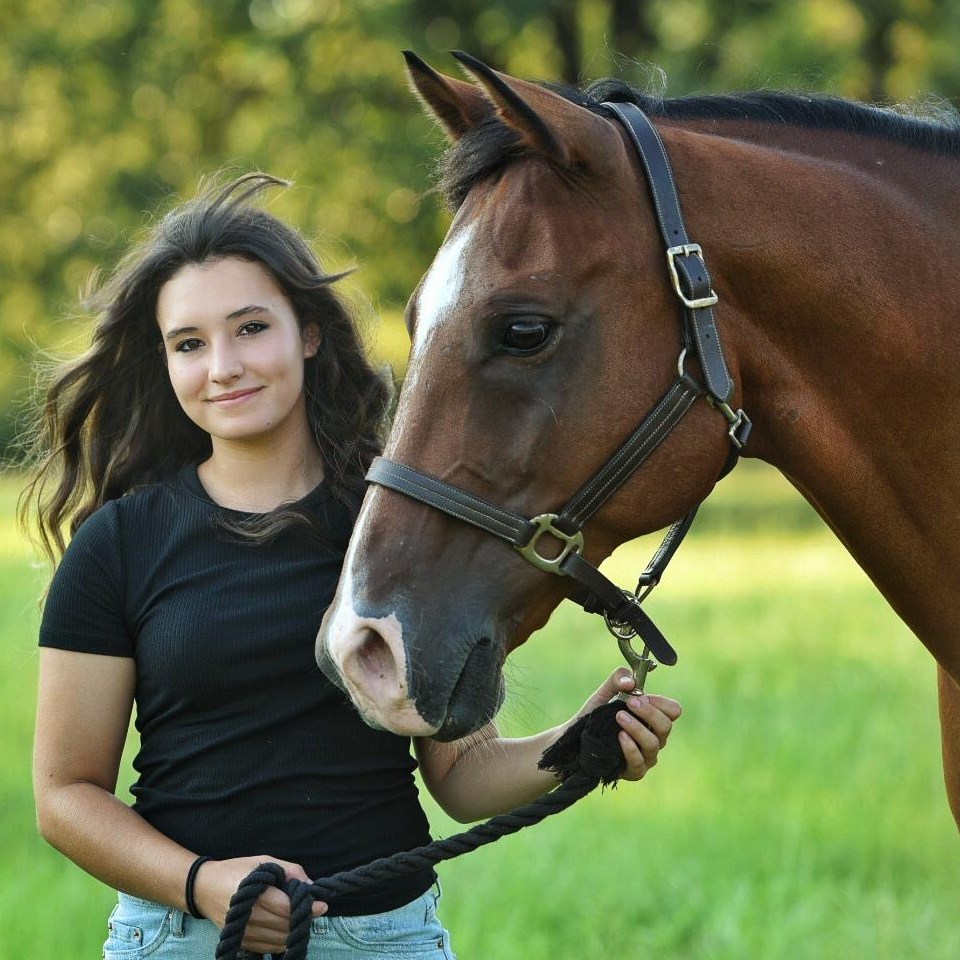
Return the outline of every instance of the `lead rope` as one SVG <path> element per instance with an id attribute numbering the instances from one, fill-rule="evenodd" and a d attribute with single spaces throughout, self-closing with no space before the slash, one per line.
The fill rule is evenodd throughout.
<path id="1" fill-rule="evenodd" d="M 310 936 L 312 904 L 318 900 L 327 902 L 340 896 L 374 888 L 387 881 L 408 875 L 471 851 L 537 823 L 568 808 L 601 784 L 614 786 L 626 767 L 617 738 L 619 727 L 614 718 L 623 701 L 616 698 L 577 720 L 542 756 L 537 767 L 554 773 L 562 782 L 549 793 L 531 803 L 477 825 L 464 832 L 345 871 L 312 883 L 285 879 L 284 869 L 275 863 L 263 862 L 243 880 L 232 898 L 216 952 L 216 960 L 239 960 L 252 955 L 239 949 L 254 905 L 259 896 L 271 886 L 284 891 L 291 901 L 290 929 L 285 954 L 275 956 L 277 960 L 305 960 Z"/>

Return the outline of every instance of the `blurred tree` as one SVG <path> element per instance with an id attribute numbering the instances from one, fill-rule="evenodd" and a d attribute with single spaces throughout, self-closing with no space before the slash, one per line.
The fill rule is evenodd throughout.
<path id="1" fill-rule="evenodd" d="M 24 395 L 37 345 L 56 351 L 78 349 L 84 327 L 76 318 L 79 289 L 97 266 L 109 269 L 159 207 L 194 192 L 199 178 L 223 168 L 265 170 L 297 180 L 297 188 L 277 197 L 274 208 L 314 235 L 332 268 L 359 264 L 353 287 L 372 301 L 384 321 L 373 329 L 375 350 L 402 368 L 405 349 L 401 307 L 437 248 L 448 219 L 432 194 L 430 168 L 444 141 L 407 91 L 399 50 L 412 47 L 445 72 L 459 72 L 446 51 L 459 47 L 519 76 L 577 82 L 612 73 L 659 92 L 669 76 L 670 93 L 763 86 L 808 87 L 857 97 L 903 100 L 932 89 L 947 99 L 960 93 L 960 4 L 938 0 L 365 0 L 230 0 L 208 5 L 186 0 L 4 0 L 0 5 L 0 449 L 15 435 L 15 397 Z"/>
<path id="2" fill-rule="evenodd" d="M 582 43 L 578 19 L 579 0 L 559 0 L 553 6 L 551 17 L 555 39 L 562 65 L 559 72 L 559 79 L 571 84 L 577 83 L 581 78 L 582 71 L 581 50 Z"/>
<path id="3" fill-rule="evenodd" d="M 867 98 L 873 101 L 882 101 L 887 97 L 886 77 L 895 61 L 895 54 L 893 36 L 893 28 L 902 12 L 899 0 L 871 0 L 871 2 L 858 4 L 865 23 L 862 47 L 864 59 L 868 74 Z"/>
<path id="4" fill-rule="evenodd" d="M 626 56 L 641 57 L 649 56 L 654 50 L 656 38 L 650 19 L 650 0 L 611 0 L 610 22 L 614 48 Z"/>

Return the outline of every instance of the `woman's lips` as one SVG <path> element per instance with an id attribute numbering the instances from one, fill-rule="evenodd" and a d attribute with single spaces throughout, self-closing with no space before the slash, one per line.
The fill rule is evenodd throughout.
<path id="1" fill-rule="evenodd" d="M 233 406 L 258 393 L 261 388 L 260 387 L 230 392 L 209 398 L 209 402 L 222 406 Z"/>

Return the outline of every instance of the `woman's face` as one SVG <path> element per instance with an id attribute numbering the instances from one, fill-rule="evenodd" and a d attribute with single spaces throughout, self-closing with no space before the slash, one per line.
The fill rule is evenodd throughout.
<path id="1" fill-rule="evenodd" d="M 318 330 L 312 325 L 302 332 L 291 304 L 268 271 L 260 262 L 228 258 L 202 264 L 190 264 L 180 269 L 159 291 L 157 314 L 170 380 L 179 403 L 189 418 L 213 438 L 226 441 L 262 440 L 283 429 L 299 429 L 307 422 L 303 390 L 304 360 L 317 352 Z"/>

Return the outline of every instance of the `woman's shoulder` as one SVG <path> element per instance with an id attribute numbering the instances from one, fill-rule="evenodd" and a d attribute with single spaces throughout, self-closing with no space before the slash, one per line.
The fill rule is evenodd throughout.
<path id="1" fill-rule="evenodd" d="M 56 566 L 44 606 L 40 635 L 40 645 L 82 652 L 134 657 L 134 647 L 128 626 L 132 622 L 131 587 L 145 581 L 155 557 L 162 553 L 164 540 L 170 527 L 171 510 L 166 507 L 176 501 L 175 485 L 170 477 L 138 488 L 103 504 L 80 523 Z"/>
<path id="2" fill-rule="evenodd" d="M 179 511 L 190 497 L 182 474 L 186 471 L 182 470 L 160 478 L 137 485 L 117 498 L 107 501 L 84 519 L 73 538 L 97 539 L 107 536 L 118 538 L 125 529 L 139 530 L 145 525 L 152 526 L 164 523 L 171 512 Z"/>

